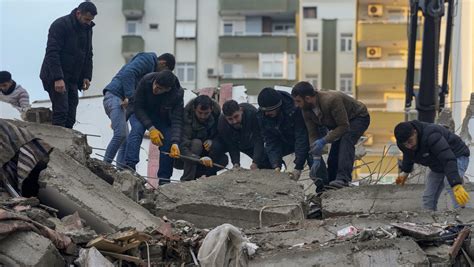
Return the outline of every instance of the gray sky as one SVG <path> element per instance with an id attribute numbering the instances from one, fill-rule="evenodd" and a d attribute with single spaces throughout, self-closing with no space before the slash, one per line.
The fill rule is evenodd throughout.
<path id="1" fill-rule="evenodd" d="M 51 23 L 57 18 L 67 14 L 76 7 L 82 1 L 74 0 L 0 0 L 0 70 L 7 70 L 11 72 L 14 80 L 28 90 L 31 100 L 48 99 L 47 93 L 43 90 L 39 75 L 40 70 L 45 51 L 48 30 Z"/>

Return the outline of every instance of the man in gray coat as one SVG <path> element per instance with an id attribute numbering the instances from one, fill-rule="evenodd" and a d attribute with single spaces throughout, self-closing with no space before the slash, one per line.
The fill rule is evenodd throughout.
<path id="1" fill-rule="evenodd" d="M 29 99 L 29 95 L 27 91 L 20 85 L 15 82 L 12 78 L 10 72 L 6 71 L 0 71 L 0 101 L 6 102 L 12 105 L 21 111 L 23 111 L 30 107 Z"/>

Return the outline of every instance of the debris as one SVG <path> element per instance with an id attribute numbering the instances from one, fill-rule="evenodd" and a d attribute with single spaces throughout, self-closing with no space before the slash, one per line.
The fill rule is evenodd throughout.
<path id="1" fill-rule="evenodd" d="M 89 249 L 81 249 L 79 254 L 79 258 L 74 262 L 80 266 L 78 267 L 93 267 L 97 266 L 106 267 L 113 267 L 114 265 L 103 256 L 96 248 L 93 247 Z"/>
<path id="2" fill-rule="evenodd" d="M 340 239 L 349 238 L 353 236 L 358 233 L 359 230 L 353 226 L 349 226 L 337 231 L 337 237 Z"/>
<path id="3" fill-rule="evenodd" d="M 465 226 L 459 233 L 454 242 L 450 250 L 449 255 L 452 257 L 450 258 L 455 258 L 458 254 L 460 250 L 463 245 L 466 238 L 470 235 L 471 231 L 469 227 Z"/>

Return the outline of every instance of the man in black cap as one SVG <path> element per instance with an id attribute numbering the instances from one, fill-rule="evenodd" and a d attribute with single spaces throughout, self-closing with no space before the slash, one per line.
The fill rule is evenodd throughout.
<path id="1" fill-rule="evenodd" d="M 30 107 L 29 99 L 29 95 L 27 91 L 20 85 L 15 82 L 12 78 L 10 72 L 6 71 L 0 71 L 0 101 L 9 103 L 20 111 L 24 111 Z"/>
<path id="2" fill-rule="evenodd" d="M 295 152 L 295 166 L 293 172 L 293 179 L 298 180 L 306 160 L 312 161 L 309 157 L 309 141 L 307 132 L 301 110 L 294 105 L 292 97 L 289 93 L 282 91 L 278 91 L 272 88 L 264 88 L 258 96 L 258 100 L 259 110 L 257 116 L 264 141 L 265 147 L 270 163 L 275 170 L 280 171 L 283 161 L 283 157 Z"/>

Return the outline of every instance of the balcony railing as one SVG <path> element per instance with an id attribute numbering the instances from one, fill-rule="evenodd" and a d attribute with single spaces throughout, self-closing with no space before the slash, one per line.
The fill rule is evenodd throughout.
<path id="1" fill-rule="evenodd" d="M 276 13 L 274 12 L 283 13 L 293 13 L 297 11 L 299 2 L 298 0 L 220 0 L 220 12 L 226 14 L 251 12 L 254 13 L 258 12 L 265 13 Z"/>
<path id="2" fill-rule="evenodd" d="M 127 19 L 138 19 L 142 18 L 145 12 L 145 0 L 122 0 L 122 11 L 124 15 Z"/>
<path id="3" fill-rule="evenodd" d="M 136 54 L 144 51 L 144 40 L 141 36 L 135 35 L 125 35 L 123 36 L 122 37 L 122 55 L 127 59 L 131 58 L 132 57 Z"/>
<path id="4" fill-rule="evenodd" d="M 219 54 L 226 53 L 248 53 L 252 54 L 265 53 L 281 53 L 286 52 L 290 54 L 297 54 L 298 50 L 298 45 L 296 36 L 221 36 L 219 43 Z"/>

